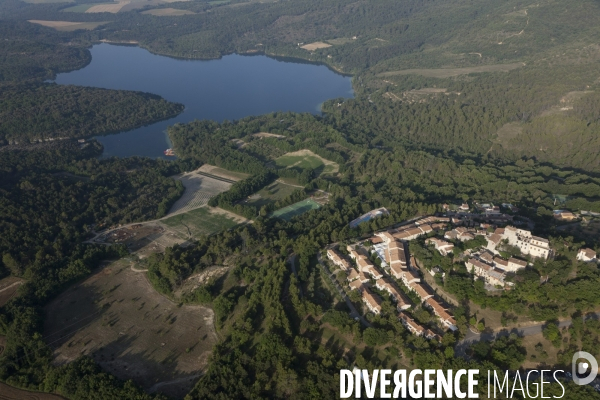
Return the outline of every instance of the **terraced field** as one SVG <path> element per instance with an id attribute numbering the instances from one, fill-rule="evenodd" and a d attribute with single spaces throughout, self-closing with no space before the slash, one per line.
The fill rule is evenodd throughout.
<path id="1" fill-rule="evenodd" d="M 183 174 L 176 178 L 182 182 L 185 188 L 183 196 L 174 204 L 168 214 L 172 215 L 185 212 L 207 205 L 209 200 L 220 193 L 226 191 L 231 187 L 231 183 L 208 177 L 196 171 Z"/>

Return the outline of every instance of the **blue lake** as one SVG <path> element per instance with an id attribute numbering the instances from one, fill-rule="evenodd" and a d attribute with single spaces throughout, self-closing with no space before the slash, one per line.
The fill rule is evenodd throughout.
<path id="1" fill-rule="evenodd" d="M 283 61 L 260 55 L 253 56 L 229 55 L 217 60 L 206 61 L 177 59 L 155 55 L 139 47 L 99 44 L 91 48 L 92 62 L 80 70 L 57 75 L 55 83 L 147 92 L 159 95 L 167 100 L 184 104 L 186 110 L 174 118 L 129 131 L 96 137 L 104 146 L 104 156 L 116 156 L 123 157 L 135 155 L 154 157 L 163 157 L 163 151 L 170 146 L 166 133 L 167 127 L 176 123 L 184 123 L 197 119 L 209 119 L 218 121 L 239 119 L 247 116 L 264 114 L 276 111 L 287 111 L 320 113 L 320 106 L 325 100 L 341 97 L 350 98 L 354 96 L 350 77 L 340 75 L 321 65 Z"/>

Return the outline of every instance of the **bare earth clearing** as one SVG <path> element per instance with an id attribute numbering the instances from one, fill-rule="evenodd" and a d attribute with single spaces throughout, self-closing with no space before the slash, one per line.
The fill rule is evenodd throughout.
<path id="1" fill-rule="evenodd" d="M 154 15 L 152 16 L 177 16 L 188 15 L 197 14 L 193 12 L 188 10 L 183 10 L 171 8 L 165 8 L 163 9 L 156 9 L 152 10 L 144 11 L 140 14 Z"/>
<path id="2" fill-rule="evenodd" d="M 199 306 L 184 305 L 180 307 L 154 290 L 149 283 L 144 273 L 134 269 L 129 261 L 121 260 L 107 266 L 83 282 L 68 289 L 46 307 L 45 340 L 54 350 L 56 365 L 70 362 L 83 354 L 91 356 L 105 369 L 122 379 L 131 379 L 150 392 L 157 391 L 176 397 L 182 397 L 190 390 L 207 366 L 210 352 L 217 339 L 213 324 L 213 310 Z"/>
<path id="3" fill-rule="evenodd" d="M 88 30 L 92 30 L 98 28 L 96 27 L 109 23 L 107 22 L 80 22 L 58 21 L 29 20 L 28 22 L 48 27 L 53 28 L 59 31 L 72 31 L 81 29 Z"/>
<path id="4" fill-rule="evenodd" d="M 174 293 L 175 298 L 179 298 L 185 293 L 192 292 L 202 285 L 207 283 L 213 279 L 217 279 L 224 275 L 230 268 L 227 266 L 214 266 L 207 268 L 201 272 L 193 275 L 186 279 L 183 283 Z"/>
<path id="5" fill-rule="evenodd" d="M 322 42 L 313 42 L 315 43 L 306 44 L 302 46 L 299 47 L 301 48 L 309 51 L 313 51 L 319 49 L 325 48 L 332 47 L 332 45 Z"/>
<path id="6" fill-rule="evenodd" d="M 458 68 L 430 69 L 412 69 L 384 72 L 379 74 L 376 76 L 385 77 L 389 76 L 415 74 L 427 77 L 441 78 L 445 78 L 467 74 L 475 73 L 494 72 L 506 72 L 526 65 L 520 62 L 519 63 L 487 65 L 482 66 Z"/>
<path id="7" fill-rule="evenodd" d="M 252 135 L 252 136 L 260 138 L 270 137 L 279 138 L 285 138 L 285 136 L 283 135 L 270 133 L 264 132 L 260 132 Z"/>
<path id="8" fill-rule="evenodd" d="M 64 400 L 64 398 L 60 396 L 56 395 L 38 392 L 32 392 L 10 386 L 0 382 L 0 400 Z"/>

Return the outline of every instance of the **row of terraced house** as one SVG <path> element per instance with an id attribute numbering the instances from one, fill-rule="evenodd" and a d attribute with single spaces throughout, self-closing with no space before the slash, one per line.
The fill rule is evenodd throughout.
<path id="1" fill-rule="evenodd" d="M 457 329 L 455 320 L 447 307 L 434 298 L 432 290 L 421 282 L 419 274 L 410 267 L 417 267 L 413 258 L 408 256 L 402 241 L 412 240 L 435 230 L 444 228 L 449 221 L 448 218 L 428 217 L 417 221 L 413 224 L 400 228 L 378 233 L 371 240 L 374 245 L 372 251 L 376 252 L 382 261 L 381 265 L 386 271 L 389 266 L 389 276 L 385 276 L 370 260 L 365 249 L 357 245 L 347 246 L 349 257 L 355 261 L 357 268 L 353 268 L 347 260 L 334 249 L 328 249 L 327 254 L 330 261 L 341 269 L 347 272 L 350 290 L 358 290 L 361 294 L 362 300 L 370 311 L 376 314 L 381 313 L 381 299 L 369 289 L 368 283 L 371 279 L 375 280 L 375 286 L 380 290 L 388 292 L 395 303 L 399 313 L 398 318 L 411 333 L 431 339 L 440 340 L 439 335 L 415 322 L 409 315 L 403 312 L 412 306 L 411 300 L 401 291 L 390 276 L 402 281 L 405 286 L 416 294 L 424 306 L 430 309 L 440 320 L 444 327 L 453 331 Z"/>

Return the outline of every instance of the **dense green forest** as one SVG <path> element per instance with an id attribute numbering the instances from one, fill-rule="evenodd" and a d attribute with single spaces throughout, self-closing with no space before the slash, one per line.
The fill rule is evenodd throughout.
<path id="1" fill-rule="evenodd" d="M 11 275 L 27 280 L 16 297 L 0 308 L 0 335 L 6 336 L 6 349 L 0 357 L 0 379 L 16 386 L 57 393 L 73 399 L 160 398 L 102 372 L 89 357 L 61 367 L 52 366 L 52 351 L 42 339 L 43 306 L 71 284 L 88 276 L 103 260 L 127 256 L 125 247 L 103 247 L 83 243 L 95 229 L 161 217 L 184 191 L 182 185 L 168 177 L 206 163 L 252 175 L 209 203 L 254 219 L 253 223 L 198 240 L 190 246 L 170 248 L 147 259 L 148 278 L 157 290 L 169 297 L 193 274 L 227 262 L 232 268 L 223 279 L 209 281 L 180 300 L 213 308 L 220 341 L 214 349 L 208 369 L 188 398 L 334 398 L 338 392 L 338 370 L 347 367 L 517 369 L 530 356 L 517 335 L 477 343 L 466 350 L 467 358 L 455 356 L 455 345 L 463 338 L 470 315 L 468 301 L 503 313 L 506 320 L 516 313 L 537 320 L 573 317 L 568 339 L 552 322 L 544 328 L 544 337 L 560 350 L 558 364 L 567 365 L 574 350 L 598 351 L 600 326 L 582 317 L 597 306 L 598 268 L 572 261 L 579 246 L 600 247 L 599 237 L 562 235 L 551 215 L 558 196 L 564 199 L 559 207 L 600 212 L 600 190 L 598 62 L 598 2 L 545 0 L 532 4 L 520 0 L 334 1 L 224 2 L 191 1 L 145 7 L 186 9 L 197 14 L 164 18 L 142 14 L 143 9 L 113 14 L 66 12 L 69 3 L 30 4 L 17 0 L 0 1 L 0 173 L 0 277 Z M 318 267 L 316 255 L 327 243 L 346 241 L 412 217 L 442 211 L 441 204 L 465 201 L 511 202 L 520 208 L 515 216 L 535 223 L 534 233 L 550 238 L 559 254 L 549 263 L 538 262 L 514 276 L 516 289 L 493 298 L 459 265 L 416 242 L 410 248 L 428 267 L 439 266 L 448 274 L 443 287 L 465 304 L 453 310 L 461 330 L 445 336 L 440 344 L 410 335 L 398 321 L 391 300 L 385 295 L 382 316 L 369 316 L 369 328 L 351 319 Z M 47 146 L 4 146 L 9 143 L 64 137 L 75 138 L 123 130 L 175 115 L 184 107 L 148 94 L 47 84 L 57 73 L 80 68 L 90 62 L 89 46 L 101 40 L 134 41 L 153 52 L 176 57 L 207 59 L 234 53 L 261 53 L 324 63 L 338 71 L 353 73 L 355 99 L 326 101 L 321 115 L 278 113 L 228 122 L 196 121 L 168 129 L 179 158 L 175 163 L 140 158 L 100 159 L 101 146 L 94 140 L 81 147 L 72 140 L 56 141 Z M 317 188 L 329 192 L 329 203 L 288 222 L 267 216 L 273 205 L 257 209 L 242 200 L 280 177 L 305 186 L 276 203 L 279 208 L 299 200 Z M 339 165 L 339 172 L 322 177 L 318 170 L 278 168 L 273 160 L 284 153 L 306 149 Z M 107 23 L 99 29 L 65 32 L 29 23 L 29 19 Z M 384 205 L 391 213 L 350 230 L 349 222 L 367 211 Z M 592 388 L 568 384 L 566 399 L 599 398 Z M 308 52 L 299 45 L 317 41 L 325 41 L 332 46 Z M 285 138 L 256 138 L 256 132 L 278 133 Z M 430 323 L 430 313 L 414 312 L 420 323 Z M 247 145 L 238 148 L 231 140 L 240 138 Z M 296 275 L 289 266 L 296 259 Z"/>
<path id="2" fill-rule="evenodd" d="M 118 397 L 123 398 L 150 398 L 131 385 L 119 382 L 85 359 L 61 368 L 51 367 L 52 353 L 39 337 L 44 305 L 69 284 L 87 276 L 102 260 L 127 255 L 125 248 L 82 244 L 83 240 L 93 229 L 116 224 L 162 217 L 183 191 L 182 184 L 166 177 L 179 172 L 177 164 L 140 158 L 98 160 L 102 147 L 94 140 L 83 150 L 71 141 L 65 141 L 51 149 L 31 150 L 9 150 L 0 152 L 0 250 L 0 271 L 28 280 L 21 289 L 21 295 L 3 307 L 0 316 L 0 334 L 5 335 L 7 340 L 0 371 L 0 379 L 15 385 L 49 391 L 56 391 L 75 399 Z"/>
<path id="3" fill-rule="evenodd" d="M 76 138 L 127 130 L 162 119 L 170 118 L 183 110 L 183 105 L 170 103 L 157 96 L 142 93 L 50 84 L 31 84 L 25 85 L 4 86 L 0 96 L 0 145 L 5 144 L 52 139 Z"/>

